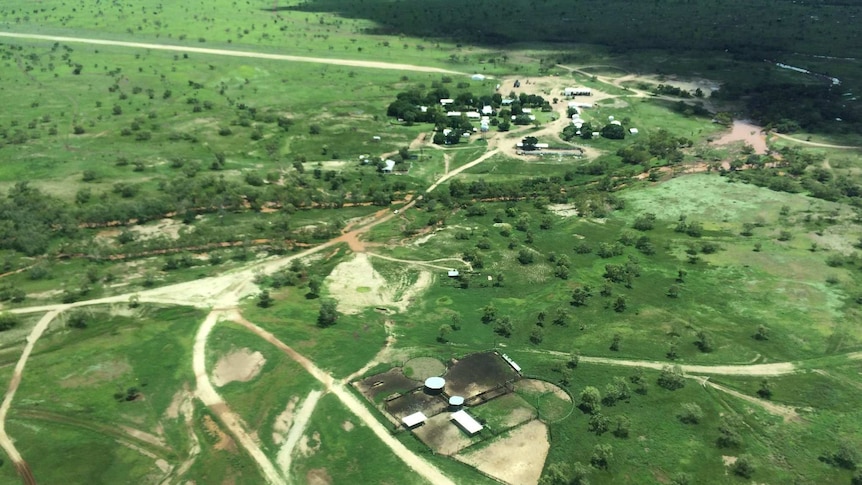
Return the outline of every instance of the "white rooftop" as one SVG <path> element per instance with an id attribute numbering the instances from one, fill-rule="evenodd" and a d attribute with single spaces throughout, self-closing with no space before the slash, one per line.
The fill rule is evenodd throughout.
<path id="1" fill-rule="evenodd" d="M 445 385 L 445 379 L 441 377 L 430 377 L 425 380 L 425 386 L 430 389 L 435 390 L 442 389 Z"/>
<path id="2" fill-rule="evenodd" d="M 417 412 L 410 415 L 406 416 L 402 418 L 402 422 L 406 427 L 411 428 L 420 424 L 426 421 L 427 417 L 421 412 Z"/>
<path id="3" fill-rule="evenodd" d="M 471 435 L 476 433 L 482 430 L 484 427 L 464 410 L 460 410 L 451 414 L 451 418 L 460 426 Z"/>

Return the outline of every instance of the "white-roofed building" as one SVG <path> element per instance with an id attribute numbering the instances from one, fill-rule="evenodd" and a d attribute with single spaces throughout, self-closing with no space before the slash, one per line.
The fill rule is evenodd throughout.
<path id="1" fill-rule="evenodd" d="M 406 416 L 402 418 L 402 422 L 406 428 L 413 428 L 420 425 L 426 421 L 427 417 L 421 412 L 417 412 L 410 415 Z"/>
<path id="2" fill-rule="evenodd" d="M 493 110 L 492 106 L 486 105 L 482 107 L 481 113 L 484 115 L 491 115 L 493 114 Z"/>
<path id="3" fill-rule="evenodd" d="M 440 104 L 444 106 L 449 104 L 453 104 L 455 101 L 454 99 L 448 98 L 442 98 L 444 99 L 440 99 Z"/>
<path id="4" fill-rule="evenodd" d="M 464 410 L 460 410 L 451 414 L 451 419 L 454 421 L 465 431 L 470 435 L 474 435 L 483 429 L 483 426 Z"/>
<path id="5" fill-rule="evenodd" d="M 467 118 L 472 119 L 479 119 L 481 118 L 481 114 L 478 112 L 467 112 L 466 114 Z"/>

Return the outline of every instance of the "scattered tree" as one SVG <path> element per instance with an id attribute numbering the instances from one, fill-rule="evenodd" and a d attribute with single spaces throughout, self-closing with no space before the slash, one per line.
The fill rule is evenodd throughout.
<path id="1" fill-rule="evenodd" d="M 752 458 L 748 455 L 744 454 L 739 456 L 732 466 L 731 468 L 733 473 L 744 478 L 751 478 L 755 470 L 752 462 Z"/>
<path id="2" fill-rule="evenodd" d="M 607 470 L 613 457 L 611 445 L 603 444 L 596 444 L 593 449 L 593 453 L 590 460 L 591 465 L 596 468 Z"/>
<path id="3" fill-rule="evenodd" d="M 702 408 L 695 403 L 682 403 L 680 412 L 677 414 L 677 418 L 682 422 L 688 424 L 698 424 L 702 419 L 704 415 Z"/>
<path id="4" fill-rule="evenodd" d="M 322 300 L 317 321 L 317 325 L 322 328 L 326 328 L 335 324 L 338 318 L 337 305 L 336 300 L 327 298 Z"/>
<path id="5" fill-rule="evenodd" d="M 621 438 L 627 438 L 630 432 L 631 420 L 625 415 L 618 415 L 614 420 L 613 433 L 616 437 Z"/>
<path id="6" fill-rule="evenodd" d="M 597 412 L 591 416 L 588 423 L 588 427 L 589 431 L 599 436 L 608 431 L 610 422 L 609 423 L 609 419 L 600 413 Z"/>
<path id="7" fill-rule="evenodd" d="M 593 414 L 601 410 L 601 395 L 598 389 L 592 386 L 587 386 L 582 391 L 580 395 L 580 402 L 579 407 L 584 413 Z"/>
<path id="8" fill-rule="evenodd" d="M 269 290 L 263 290 L 258 296 L 258 300 L 257 305 L 262 308 L 266 308 L 270 307 L 273 303 L 273 299 L 270 295 Z"/>
<path id="9" fill-rule="evenodd" d="M 668 390 L 675 390 L 683 388 L 685 385 L 685 378 L 680 366 L 664 366 L 657 381 L 658 385 Z"/>

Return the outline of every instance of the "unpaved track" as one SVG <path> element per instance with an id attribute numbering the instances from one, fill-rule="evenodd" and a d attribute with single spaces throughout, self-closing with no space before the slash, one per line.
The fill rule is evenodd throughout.
<path id="1" fill-rule="evenodd" d="M 456 175 L 483 162 L 484 161 L 500 152 L 500 149 L 494 149 L 484 154 L 475 160 L 446 173 L 429 187 L 426 192 L 430 193 L 440 185 Z"/>
<path id="2" fill-rule="evenodd" d="M 787 362 L 764 364 L 709 365 L 677 364 L 671 361 L 666 362 L 642 360 L 616 359 L 611 358 L 580 356 L 580 362 L 631 367 L 639 367 L 660 370 L 667 366 L 678 366 L 684 373 L 712 375 L 761 376 L 780 376 L 794 373 L 798 370 L 793 362 Z M 533 349 L 524 351 L 562 357 L 567 357 L 571 354 L 565 352 Z M 847 354 L 847 357 L 853 359 L 856 354 Z"/>
<path id="3" fill-rule="evenodd" d="M 34 327 L 27 339 L 27 343 L 16 365 L 3 401 L 0 405 L 0 445 L 14 464 L 24 479 L 25 483 L 36 483 L 29 468 L 5 431 L 6 418 L 16 391 L 21 381 L 24 368 L 36 342 L 54 318 L 60 313 L 61 309 L 56 309 L 45 314 Z"/>
<path id="4" fill-rule="evenodd" d="M 438 269 L 445 271 L 451 270 L 452 266 L 445 266 L 433 264 L 434 262 L 449 261 L 457 262 L 468 267 L 470 267 L 469 263 L 457 258 L 442 258 L 430 261 L 410 260 L 395 258 L 374 253 L 368 252 L 367 255 L 377 258 L 389 261 L 407 264 L 423 266 Z"/>
<path id="5" fill-rule="evenodd" d="M 703 380 L 702 384 L 713 388 L 761 407 L 772 414 L 783 417 L 785 422 L 792 421 L 799 421 L 800 417 L 794 408 L 787 406 L 778 404 L 751 396 L 745 394 L 707 380 Z"/>
<path id="6" fill-rule="evenodd" d="M 434 485 L 453 485 L 455 484 L 438 469 L 408 449 L 399 441 L 392 436 L 389 431 L 376 417 L 372 415 L 360 400 L 346 388 L 344 382 L 334 380 L 332 376 L 317 367 L 309 360 L 279 340 L 272 334 L 243 318 L 234 316 L 233 320 L 274 345 L 283 351 L 322 383 L 355 415 L 365 423 L 378 437 L 387 446 L 404 462 L 418 474 Z"/>
<path id="7" fill-rule="evenodd" d="M 323 395 L 322 391 L 315 390 L 310 392 L 306 399 L 302 403 L 288 432 L 287 437 L 283 445 L 279 448 L 276 461 L 284 476 L 289 477 L 292 458 L 295 448 L 303 434 L 319 399 Z"/>
<path id="8" fill-rule="evenodd" d="M 178 45 L 131 42 L 86 38 L 44 35 L 9 32 L 0 32 L 0 37 L 58 42 L 113 46 L 141 49 L 159 50 L 210 55 L 263 59 L 283 61 L 317 63 L 352 67 L 409 71 L 465 75 L 465 73 L 439 68 L 406 64 L 342 59 L 335 59 L 264 53 L 259 52 L 195 47 Z"/>
<path id="9" fill-rule="evenodd" d="M 261 471 L 266 482 L 272 485 L 287 485 L 285 480 L 257 443 L 246 431 L 242 425 L 240 417 L 230 410 L 223 399 L 215 390 L 209 378 L 206 367 L 206 342 L 210 333 L 220 318 L 225 315 L 225 311 L 215 310 L 208 315 L 196 334 L 193 349 L 193 368 L 196 376 L 197 396 L 205 405 L 215 412 L 220 420 L 248 453 L 256 463 Z"/>
<path id="10" fill-rule="evenodd" d="M 798 139 L 782 133 L 773 132 L 770 134 L 783 139 L 798 143 L 816 147 L 828 148 L 837 149 L 862 149 L 860 146 L 838 145 L 829 144 L 814 142 L 803 140 Z"/>

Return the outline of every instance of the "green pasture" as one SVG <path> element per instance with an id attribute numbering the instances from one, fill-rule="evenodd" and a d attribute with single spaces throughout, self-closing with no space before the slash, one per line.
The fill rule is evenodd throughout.
<path id="1" fill-rule="evenodd" d="M 273 458 L 277 453 L 278 447 L 273 441 L 272 427 L 277 416 L 284 411 L 291 399 L 303 400 L 309 391 L 321 385 L 297 363 L 271 344 L 236 324 L 226 321 L 218 323 L 208 339 L 207 358 L 207 369 L 212 374 L 218 361 L 232 352 L 248 348 L 252 352 L 262 352 L 265 362 L 258 375 L 248 382 L 230 382 L 217 389 L 234 412 L 241 416 L 249 429 L 256 431 Z"/>
<path id="2" fill-rule="evenodd" d="M 295 453 L 291 469 L 292 474 L 307 483 L 318 477 L 326 477 L 334 483 L 341 483 L 345 481 L 359 480 L 363 483 L 392 482 L 411 484 L 426 483 L 422 479 L 382 444 L 372 431 L 345 409 L 335 396 L 326 393 L 319 401 L 311 418 L 301 441 L 305 450 L 298 449 Z"/>

